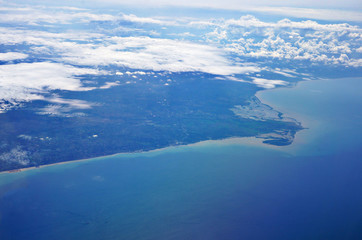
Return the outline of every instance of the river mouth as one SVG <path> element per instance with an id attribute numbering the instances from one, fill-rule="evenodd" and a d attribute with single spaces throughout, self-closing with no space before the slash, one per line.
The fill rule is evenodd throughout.
<path id="1" fill-rule="evenodd" d="M 317 80 L 301 82 L 294 88 L 281 88 L 268 91 L 261 91 L 256 94 L 263 102 L 282 112 L 287 116 L 297 119 L 306 128 L 297 133 L 292 145 L 284 147 L 286 150 L 295 151 L 306 154 L 322 153 L 329 154 L 340 153 L 347 149 L 351 150 L 356 149 L 362 144 L 359 138 L 361 131 L 360 119 L 362 114 L 360 110 L 361 95 L 355 89 L 361 89 L 361 78 L 347 78 L 343 79 L 339 79 Z"/>

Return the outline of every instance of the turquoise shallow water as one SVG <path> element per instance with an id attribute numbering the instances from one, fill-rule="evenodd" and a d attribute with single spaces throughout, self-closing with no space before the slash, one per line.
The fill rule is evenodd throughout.
<path id="1" fill-rule="evenodd" d="M 361 185 L 362 154 L 361 127 L 362 113 L 362 79 L 341 79 L 324 81 L 304 82 L 291 89 L 279 89 L 260 93 L 262 99 L 278 109 L 299 120 L 308 128 L 298 133 L 295 143 L 286 147 L 273 147 L 252 143 L 248 140 L 215 141 L 145 153 L 127 154 L 42 168 L 14 174 L 0 174 L 0 239 L 360 239 L 362 235 L 362 194 Z"/>

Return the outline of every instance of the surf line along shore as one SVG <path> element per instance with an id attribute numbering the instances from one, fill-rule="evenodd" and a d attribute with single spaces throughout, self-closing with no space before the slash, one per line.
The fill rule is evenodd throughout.
<path id="1" fill-rule="evenodd" d="M 260 147 L 283 151 L 281 146 L 266 144 L 263 143 L 263 139 L 255 137 L 232 137 L 228 138 L 215 140 L 206 140 L 188 144 L 182 145 L 173 145 L 162 148 L 144 151 L 126 152 L 116 153 L 114 154 L 95 157 L 76 160 L 72 160 L 68 161 L 54 163 L 41 165 L 22 168 L 10 170 L 0 171 L 0 174 L 14 174 L 30 170 L 34 170 L 42 168 L 66 164 L 79 163 L 95 160 L 102 160 L 105 158 L 120 156 L 136 157 L 143 154 L 159 154 L 166 151 L 172 151 L 177 150 L 181 151 L 186 148 L 192 147 L 205 146 L 209 144 L 220 145 L 225 145 L 234 144 L 239 145 Z"/>

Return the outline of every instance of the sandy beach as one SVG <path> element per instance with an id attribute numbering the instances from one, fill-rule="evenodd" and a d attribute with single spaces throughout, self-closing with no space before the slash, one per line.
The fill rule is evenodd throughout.
<path id="1" fill-rule="evenodd" d="M 130 155 L 130 157 L 135 157 L 141 154 L 158 154 L 162 152 L 169 151 L 182 150 L 183 148 L 194 147 L 207 146 L 211 144 L 218 145 L 218 146 L 222 145 L 226 145 L 233 144 L 238 145 L 257 146 L 277 150 L 282 150 L 281 146 L 276 146 L 263 143 L 263 139 L 254 137 L 232 137 L 230 138 L 215 140 L 207 140 L 189 144 L 183 145 L 173 145 L 162 148 L 152 150 L 144 151 L 116 153 L 114 154 L 82 159 L 68 161 L 48 164 L 38 166 L 26 167 L 12 170 L 2 171 L 1 170 L 0 174 L 14 174 L 26 171 L 32 170 L 54 166 L 66 164 L 77 163 L 95 160 L 100 160 L 104 158 L 107 158 L 115 156 Z"/>

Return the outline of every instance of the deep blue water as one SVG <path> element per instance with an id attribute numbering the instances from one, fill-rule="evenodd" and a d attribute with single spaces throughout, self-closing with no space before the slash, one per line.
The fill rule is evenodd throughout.
<path id="1" fill-rule="evenodd" d="M 341 79 L 324 81 L 304 82 L 292 89 L 277 89 L 260 94 L 265 101 L 301 121 L 309 128 L 298 133 L 295 143 L 287 147 L 278 147 L 247 143 L 243 140 L 207 142 L 190 146 L 170 148 L 150 153 L 126 154 L 83 162 L 65 164 L 12 174 L 0 174 L 0 239 L 184 239 L 362 239 L 362 137 L 362 79 Z"/>

